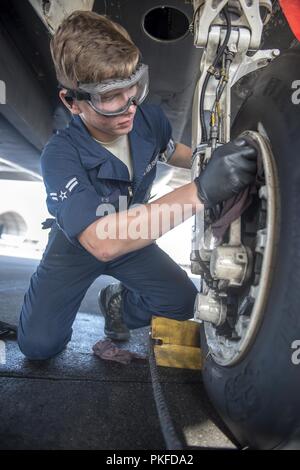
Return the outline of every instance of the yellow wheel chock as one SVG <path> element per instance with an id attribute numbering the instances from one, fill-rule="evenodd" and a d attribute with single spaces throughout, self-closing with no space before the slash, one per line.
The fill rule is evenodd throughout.
<path id="1" fill-rule="evenodd" d="M 151 333 L 154 342 L 154 351 L 157 365 L 161 366 L 178 368 L 193 369 L 198 370 L 202 368 L 202 357 L 200 345 L 200 324 L 191 320 L 183 321 L 178 321 L 162 317 L 158 317 L 152 316 Z"/>

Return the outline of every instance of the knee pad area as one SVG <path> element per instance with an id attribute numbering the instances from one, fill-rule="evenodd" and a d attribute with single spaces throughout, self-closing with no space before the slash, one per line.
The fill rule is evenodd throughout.
<path id="1" fill-rule="evenodd" d="M 18 333 L 18 344 L 21 351 L 27 359 L 32 360 L 45 360 L 49 359 L 59 353 L 64 347 L 65 343 L 56 341 L 58 340 L 53 341 L 48 338 L 43 338 L 31 335 L 25 337 Z"/>

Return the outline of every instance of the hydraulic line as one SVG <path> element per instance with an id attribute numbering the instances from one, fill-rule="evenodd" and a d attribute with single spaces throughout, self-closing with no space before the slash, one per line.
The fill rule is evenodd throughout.
<path id="1" fill-rule="evenodd" d="M 212 66 L 208 68 L 206 75 L 201 92 L 200 101 L 200 119 L 202 134 L 202 142 L 205 143 L 208 141 L 208 137 L 207 132 L 205 120 L 204 104 L 205 94 L 208 83 L 211 76 L 215 74 L 218 64 L 224 53 L 229 41 L 231 32 L 231 22 L 230 15 L 227 10 L 227 6 L 222 10 L 226 20 L 227 29 L 226 34 L 224 41 L 217 54 Z"/>

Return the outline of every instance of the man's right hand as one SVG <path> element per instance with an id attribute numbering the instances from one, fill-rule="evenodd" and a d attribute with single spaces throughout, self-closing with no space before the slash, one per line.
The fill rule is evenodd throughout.
<path id="1" fill-rule="evenodd" d="M 199 199 L 207 207 L 211 207 L 228 199 L 237 194 L 247 186 L 251 184 L 255 179 L 257 168 L 257 152 L 254 146 L 249 144 L 249 139 L 245 140 L 242 136 L 232 141 L 217 148 L 214 152 L 206 167 L 194 181 L 197 186 Z"/>

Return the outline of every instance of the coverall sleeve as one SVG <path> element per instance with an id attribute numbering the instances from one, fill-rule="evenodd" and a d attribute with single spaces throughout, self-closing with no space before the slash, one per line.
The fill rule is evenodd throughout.
<path id="1" fill-rule="evenodd" d="M 78 154 L 75 148 L 71 145 L 66 146 L 65 142 L 60 142 L 58 138 L 56 141 L 47 144 L 41 156 L 41 168 L 47 195 L 47 206 L 50 214 L 54 216 L 58 225 L 72 244 L 81 247 L 81 245 L 77 239 L 78 235 L 98 218 L 96 214 L 100 202 L 100 197 L 91 183 L 89 179 L 86 171 L 82 165 Z"/>

